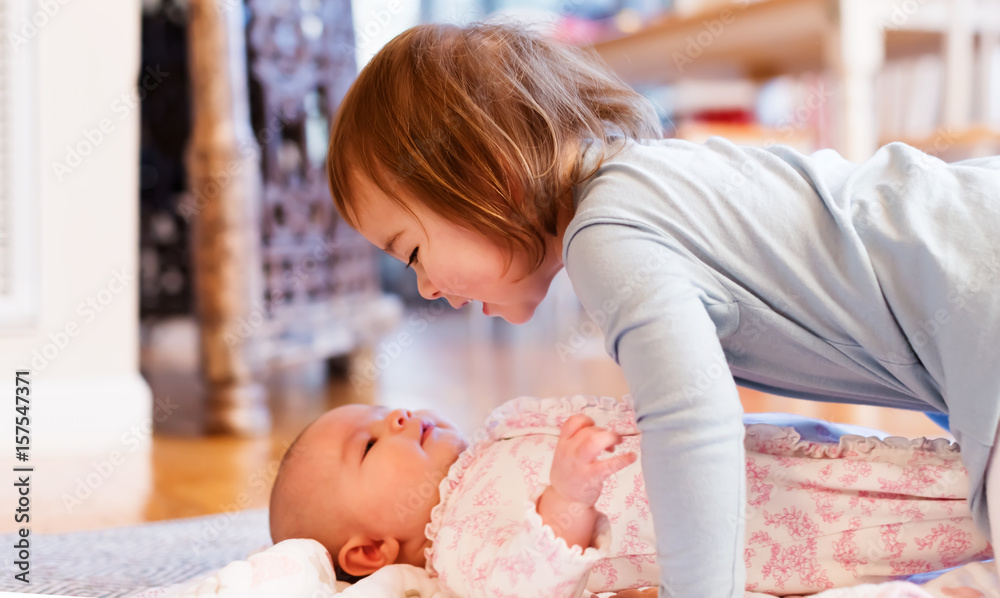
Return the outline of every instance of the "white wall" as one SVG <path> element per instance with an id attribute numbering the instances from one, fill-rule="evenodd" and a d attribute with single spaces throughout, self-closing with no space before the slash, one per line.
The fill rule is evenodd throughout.
<path id="1" fill-rule="evenodd" d="M 33 309 L 15 321 L 0 321 L 0 381 L 10 396 L 16 367 L 33 369 L 31 413 L 32 454 L 103 453 L 114 450 L 149 449 L 148 432 L 153 403 L 149 388 L 138 372 L 138 161 L 139 111 L 137 99 L 140 49 L 140 2 L 136 0 L 2 0 L 7 30 L 2 37 L 5 64 L 30 64 L 30 76 L 8 91 L 35 108 L 33 115 L 17 115 L 30 134 L 10 145 L 29 158 L 10 177 L 23 183 L 6 198 L 15 205 L 34 209 L 27 228 L 11 231 L 34 247 L 15 256 L 20 264 L 32 261 L 38 295 Z M 148 93 L 155 93 L 156 78 L 147 78 Z"/>
<path id="2" fill-rule="evenodd" d="M 370 60 L 387 42 L 400 33 L 419 23 L 420 3 L 409 0 L 352 0 L 352 14 L 355 33 L 355 43 L 356 59 L 358 70 L 362 69 Z"/>

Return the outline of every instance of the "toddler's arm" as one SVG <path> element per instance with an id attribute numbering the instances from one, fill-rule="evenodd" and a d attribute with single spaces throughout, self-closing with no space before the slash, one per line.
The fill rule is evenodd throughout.
<path id="1" fill-rule="evenodd" d="M 621 441 L 621 437 L 613 431 L 595 427 L 592 418 L 578 414 L 566 420 L 561 427 L 560 438 L 555 450 L 550 477 L 550 484 L 538 500 L 537 509 L 544 523 L 552 528 L 556 535 L 564 539 L 568 546 L 578 546 L 582 549 L 589 548 L 597 517 L 597 512 L 594 505 L 599 498 L 606 478 L 636 460 L 637 455 L 631 452 L 610 459 L 596 460 L 602 452 L 611 450 Z"/>
<path id="2" fill-rule="evenodd" d="M 660 567 L 660 595 L 673 597 L 742 598 L 746 577 L 744 554 L 746 483 L 741 406 L 714 324 L 692 279 L 698 272 L 688 272 L 686 264 L 673 250 L 653 241 L 644 228 L 602 223 L 580 229 L 568 242 L 566 267 L 578 296 L 591 318 L 601 317 L 607 351 L 620 364 L 634 400 L 641 439 L 644 478 L 656 535 L 657 562 Z"/>

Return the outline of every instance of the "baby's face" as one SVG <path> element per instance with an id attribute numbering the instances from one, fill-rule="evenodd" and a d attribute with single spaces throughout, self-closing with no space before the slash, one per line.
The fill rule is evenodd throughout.
<path id="1" fill-rule="evenodd" d="M 438 487 L 459 455 L 468 446 L 465 437 L 451 422 L 429 411 L 414 411 L 367 405 L 349 405 L 329 411 L 313 424 L 307 432 L 303 451 L 312 453 L 310 461 L 314 467 L 328 467 L 333 476 L 316 475 L 317 484 L 308 491 L 326 494 L 320 500 L 336 495 L 336 508 L 330 515 L 348 512 L 368 529 L 358 530 L 375 538 L 392 537 L 400 541 L 404 563 L 413 558 L 421 559 L 425 543 L 424 528 L 430 520 L 430 511 L 440 501 Z"/>

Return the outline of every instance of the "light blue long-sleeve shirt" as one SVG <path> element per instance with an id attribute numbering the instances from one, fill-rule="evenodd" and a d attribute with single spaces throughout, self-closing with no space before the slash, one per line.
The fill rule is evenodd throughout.
<path id="1" fill-rule="evenodd" d="M 626 141 L 624 149 L 573 190 L 576 212 L 563 237 L 563 262 L 582 305 L 604 332 L 607 352 L 621 365 L 635 402 L 642 439 L 642 462 L 656 533 L 661 597 L 704 598 L 743 596 L 745 476 L 740 405 L 736 385 L 807 399 L 947 412 L 970 476 L 970 504 L 976 524 L 989 533 L 984 476 L 1000 413 L 1000 156 L 948 164 L 901 143 L 888 144 L 862 164 L 849 162 L 830 149 L 804 155 L 787 146 L 743 147 L 714 136 L 704 144 L 675 140 Z M 585 169 L 595 161 L 597 145 L 583 156 Z"/>

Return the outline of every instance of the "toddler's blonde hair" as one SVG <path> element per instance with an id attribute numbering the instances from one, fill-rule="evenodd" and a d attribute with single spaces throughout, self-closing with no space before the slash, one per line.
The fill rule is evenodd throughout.
<path id="1" fill-rule="evenodd" d="M 572 207 L 571 187 L 594 174 L 580 172 L 579 154 L 585 144 L 598 141 L 606 151 L 613 137 L 658 138 L 662 135 L 659 119 L 651 103 L 608 70 L 593 51 L 559 43 L 525 27 L 500 23 L 476 23 L 463 27 L 441 24 L 418 25 L 400 34 L 383 47 L 359 75 L 339 106 L 332 129 L 327 164 L 330 189 L 338 210 L 349 225 L 358 229 L 356 208 L 364 199 L 354 194 L 354 177 L 363 176 L 412 214 L 398 191 L 403 191 L 442 218 L 483 235 L 511 251 L 516 243 L 526 251 L 534 272 L 544 261 L 546 235 L 556 236 L 556 218 L 560 207 Z M 609 156 L 604 150 L 598 164 Z"/>

